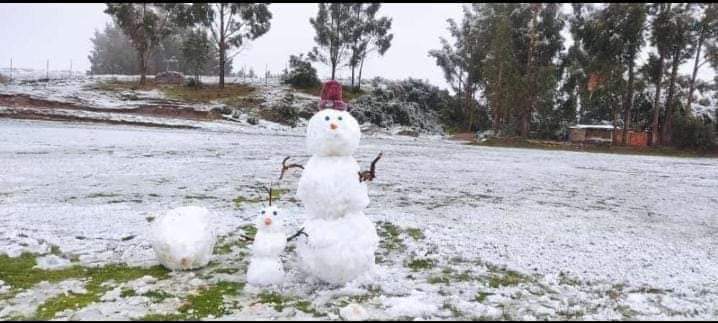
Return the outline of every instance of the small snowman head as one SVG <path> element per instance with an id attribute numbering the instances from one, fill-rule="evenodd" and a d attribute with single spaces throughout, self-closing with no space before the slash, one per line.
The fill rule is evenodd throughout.
<path id="1" fill-rule="evenodd" d="M 269 188 L 269 206 L 261 209 L 258 214 L 254 224 L 258 231 L 273 232 L 278 232 L 282 231 L 283 226 L 284 222 L 282 218 L 282 211 L 277 207 L 272 205 L 272 190 L 273 189 Z"/>
<path id="2" fill-rule="evenodd" d="M 358 122 L 349 112 L 332 109 L 325 109 L 316 113 L 309 121 L 307 129 L 307 137 L 306 141 L 308 152 L 319 156 L 348 156 L 353 154 L 359 144 L 361 134 Z"/>

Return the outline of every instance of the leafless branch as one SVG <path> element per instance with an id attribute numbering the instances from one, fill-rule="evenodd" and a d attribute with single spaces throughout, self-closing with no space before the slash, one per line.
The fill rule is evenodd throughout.
<path id="1" fill-rule="evenodd" d="M 304 228 L 301 228 L 300 230 L 291 236 L 287 238 L 287 242 L 289 242 L 294 239 L 298 237 L 299 235 L 303 235 L 307 237 L 308 237 L 308 234 L 304 232 Z"/>
<path id="2" fill-rule="evenodd" d="M 373 160 L 370 166 L 370 170 L 358 173 L 360 182 L 367 181 L 371 181 L 376 177 L 375 172 L 375 166 L 379 159 L 380 159 L 384 153 L 380 152 L 377 157 Z"/>
<path id="3" fill-rule="evenodd" d="M 282 168 L 281 173 L 279 179 L 280 180 L 283 178 L 284 174 L 288 169 L 293 168 L 297 168 L 304 169 L 302 165 L 298 164 L 291 164 L 287 165 L 286 163 L 290 158 L 290 156 L 287 156 L 282 162 Z"/>

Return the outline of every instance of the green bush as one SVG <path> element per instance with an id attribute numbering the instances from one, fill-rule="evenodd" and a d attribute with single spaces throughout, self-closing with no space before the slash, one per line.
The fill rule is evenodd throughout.
<path id="1" fill-rule="evenodd" d="M 290 55 L 290 70 L 285 72 L 282 82 L 298 88 L 307 88 L 318 87 L 321 83 L 317 75 L 317 71 L 308 60 L 304 59 L 303 54 L 298 55 L 300 56 Z"/>
<path id="2" fill-rule="evenodd" d="M 261 117 L 266 120 L 283 124 L 288 125 L 292 127 L 296 126 L 299 119 L 300 112 L 298 108 L 293 105 L 294 101 L 294 95 L 290 92 L 285 95 L 282 99 L 279 104 L 275 105 L 268 109 L 265 109 L 260 112 Z"/>
<path id="3" fill-rule="evenodd" d="M 714 148 L 716 143 L 714 131 L 709 123 L 706 122 L 700 118 L 696 118 L 692 116 L 687 116 L 677 113 L 674 117 L 673 129 L 671 138 L 673 145 L 679 148 L 689 148 L 693 149 L 706 150 Z"/>

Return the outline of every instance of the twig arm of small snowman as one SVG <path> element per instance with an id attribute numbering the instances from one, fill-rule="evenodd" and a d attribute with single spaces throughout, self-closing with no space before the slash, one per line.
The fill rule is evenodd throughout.
<path id="1" fill-rule="evenodd" d="M 300 230 L 291 236 L 287 238 L 287 242 L 289 242 L 294 239 L 298 237 L 298 236 L 303 234 L 304 235 L 308 237 L 308 234 L 304 232 L 304 228 L 301 228 Z"/>
<path id="2" fill-rule="evenodd" d="M 376 177 L 375 172 L 375 166 L 378 160 L 382 157 L 383 153 L 381 152 L 380 152 L 377 157 L 373 160 L 370 166 L 370 170 L 361 172 L 358 173 L 360 182 L 367 181 L 371 181 Z"/>
<path id="3" fill-rule="evenodd" d="M 281 173 L 279 179 L 280 180 L 283 178 L 284 174 L 288 169 L 293 168 L 297 168 L 304 169 L 302 165 L 298 164 L 291 164 L 287 165 L 286 163 L 290 158 L 290 156 L 287 156 L 282 162 L 282 168 Z"/>

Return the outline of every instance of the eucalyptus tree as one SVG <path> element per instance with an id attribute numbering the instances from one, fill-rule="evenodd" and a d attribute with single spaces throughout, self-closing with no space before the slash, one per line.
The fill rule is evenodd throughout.
<path id="1" fill-rule="evenodd" d="M 146 84 L 147 65 L 150 56 L 160 43 L 179 28 L 195 24 L 198 20 L 194 10 L 194 5 L 175 3 L 106 3 L 107 7 L 104 12 L 112 16 L 115 22 L 130 40 L 137 53 L 140 75 L 140 85 Z"/>
<path id="2" fill-rule="evenodd" d="M 355 84 L 355 71 L 358 67 L 358 75 L 357 90 L 361 85 L 361 77 L 364 64 L 369 54 L 376 52 L 382 57 L 390 47 L 393 38 L 393 34 L 389 33 L 392 25 L 392 19 L 388 17 L 377 17 L 377 13 L 381 5 L 380 3 L 353 3 L 350 8 L 352 20 L 351 43 L 350 50 L 351 54 L 347 65 L 351 68 L 352 88 Z"/>
<path id="3" fill-rule="evenodd" d="M 211 33 L 214 45 L 219 55 L 219 87 L 223 89 L 225 82 L 225 66 L 234 57 L 240 53 L 245 44 L 260 37 L 270 30 L 272 16 L 267 4 L 255 3 L 204 3 L 199 5 L 198 14 L 202 16 L 202 21 L 209 29 Z"/>

